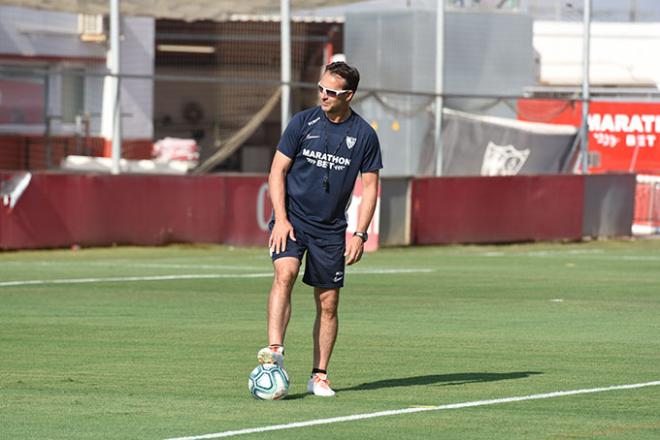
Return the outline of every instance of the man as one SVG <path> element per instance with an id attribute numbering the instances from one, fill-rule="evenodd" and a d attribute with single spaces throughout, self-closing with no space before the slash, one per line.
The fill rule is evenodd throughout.
<path id="1" fill-rule="evenodd" d="M 312 374 L 307 387 L 308 392 L 320 396 L 335 396 L 327 378 L 328 366 L 338 331 L 337 313 L 340 289 L 343 285 L 345 264 L 352 265 L 361 259 L 364 243 L 368 240 L 367 230 L 374 213 L 377 199 L 379 170 L 382 166 L 379 141 L 373 128 L 349 107 L 359 84 L 359 72 L 342 61 L 327 65 L 319 83 L 320 106 L 300 112 L 294 116 L 282 136 L 273 160 L 269 177 L 269 187 L 274 213 L 270 225 L 269 247 L 274 267 L 274 278 L 268 302 L 268 330 L 269 346 L 259 351 L 258 362 L 283 364 L 284 339 L 291 312 L 291 292 L 298 275 L 303 256 L 306 252 L 304 283 L 313 286 L 317 312 L 313 333 L 314 345 Z M 363 191 L 356 234 L 346 241 L 346 212 L 356 179 L 360 172 L 362 177 Z"/>

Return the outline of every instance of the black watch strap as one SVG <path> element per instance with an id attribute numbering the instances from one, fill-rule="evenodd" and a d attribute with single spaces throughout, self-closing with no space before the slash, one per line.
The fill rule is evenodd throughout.
<path id="1" fill-rule="evenodd" d="M 368 240 L 368 236 L 367 232 L 354 232 L 354 234 L 352 235 L 360 237 L 363 241 L 364 242 L 366 242 Z"/>

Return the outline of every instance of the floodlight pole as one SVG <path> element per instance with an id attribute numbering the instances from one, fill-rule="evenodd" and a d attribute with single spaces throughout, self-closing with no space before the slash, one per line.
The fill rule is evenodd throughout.
<path id="1" fill-rule="evenodd" d="M 444 31 L 445 19 L 444 0 L 437 0 L 436 27 L 436 54 L 435 77 L 435 119 L 434 128 L 435 136 L 434 140 L 436 152 L 436 169 L 435 176 L 443 176 L 443 154 L 442 131 L 443 98 L 444 88 Z"/>
<path id="2" fill-rule="evenodd" d="M 110 78 L 112 107 L 111 120 L 111 136 L 112 142 L 111 159 L 111 174 L 120 174 L 121 145 L 122 130 L 120 102 L 120 80 L 119 76 L 120 72 L 120 15 L 119 0 L 110 0 L 110 48 L 108 58 L 108 66 L 112 77 Z"/>
<path id="3" fill-rule="evenodd" d="M 290 101 L 291 101 L 291 38 L 290 24 L 291 20 L 290 11 L 290 0 L 281 0 L 281 91 L 281 130 L 283 133 L 291 117 Z"/>
<path id="4" fill-rule="evenodd" d="M 588 155 L 589 133 L 588 119 L 589 113 L 590 87 L 590 35 L 591 13 L 591 4 L 592 0 L 584 0 L 583 49 L 582 90 L 582 104 L 581 139 L 581 168 L 582 174 L 588 174 Z"/>

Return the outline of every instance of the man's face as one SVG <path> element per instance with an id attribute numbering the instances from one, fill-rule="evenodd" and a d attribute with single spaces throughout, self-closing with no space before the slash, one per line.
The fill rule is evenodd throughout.
<path id="1" fill-rule="evenodd" d="M 319 83 L 319 94 L 322 110 L 328 113 L 340 113 L 346 110 L 353 95 L 353 92 L 335 93 L 337 91 L 343 91 L 346 87 L 346 81 L 341 77 L 333 74 L 329 72 L 325 72 L 322 77 Z"/>

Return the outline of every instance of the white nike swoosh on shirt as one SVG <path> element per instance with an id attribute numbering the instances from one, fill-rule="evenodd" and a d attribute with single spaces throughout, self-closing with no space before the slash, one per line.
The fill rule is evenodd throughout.
<path id="1" fill-rule="evenodd" d="M 314 135 L 308 134 L 305 139 L 315 139 L 320 137 L 320 135 Z"/>

